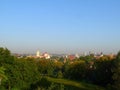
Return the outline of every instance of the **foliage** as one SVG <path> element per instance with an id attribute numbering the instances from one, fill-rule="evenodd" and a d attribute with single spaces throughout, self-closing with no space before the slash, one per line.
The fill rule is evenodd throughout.
<path id="1" fill-rule="evenodd" d="M 79 80 L 83 80 L 86 76 L 86 70 L 87 72 L 86 68 L 87 70 L 87 66 L 85 62 L 83 61 L 78 61 L 74 62 L 68 65 L 70 66 L 68 68 L 65 72 L 65 77 L 69 79 Z"/>
<path id="2" fill-rule="evenodd" d="M 57 74 L 57 78 L 63 78 L 63 74 L 62 71 L 59 71 Z"/>
<path id="3" fill-rule="evenodd" d="M 48 77 L 46 77 L 48 81 L 50 81 L 54 83 L 58 83 L 59 84 L 64 85 L 64 89 L 67 90 L 105 90 L 103 89 L 105 88 L 101 87 L 95 85 L 89 84 L 82 82 L 78 82 L 70 80 L 64 79 L 60 79 Z M 73 88 L 75 89 L 70 89 Z M 58 90 L 57 88 L 56 90 Z M 60 90 L 61 90 L 61 89 L 60 88 Z"/>
<path id="4" fill-rule="evenodd" d="M 7 75 L 6 77 L 4 70 L 5 72 L 5 68 L 4 67 L 0 67 L 0 86 L 2 82 L 3 81 L 7 80 Z"/>
<path id="5" fill-rule="evenodd" d="M 116 59 L 114 62 L 115 67 L 114 70 L 113 81 L 114 79 L 114 89 L 119 90 L 120 86 L 120 52 L 118 52 Z"/>
<path id="6" fill-rule="evenodd" d="M 1 61 L 0 65 L 4 67 L 5 69 L 5 73 L 8 79 L 2 84 L 3 87 L 9 90 L 13 88 L 23 89 L 21 90 L 23 90 L 28 88 L 31 84 L 32 83 L 37 82 L 35 81 L 39 80 L 39 75 L 40 75 L 37 69 L 37 67 L 35 61 L 29 59 L 29 60 L 22 58 L 23 59 L 18 59 L 14 60 L 16 59 L 12 56 L 11 55 L 9 50 L 5 48 L 4 50 L 4 48 L 0 48 L 0 63 Z M 32 77 L 34 78 L 31 78 Z"/>
<path id="7" fill-rule="evenodd" d="M 113 65 L 113 61 L 109 60 L 103 60 L 105 61 L 97 60 L 99 61 L 95 61 L 94 68 L 95 66 L 94 75 L 94 79 L 93 83 L 99 85 L 103 86 L 107 86 L 108 84 L 112 83 L 113 80 L 112 79 L 113 72 L 112 71 Z M 102 75 L 102 76 L 101 77 L 101 75 Z"/>
<path id="8" fill-rule="evenodd" d="M 104 56 L 96 59 L 93 54 L 86 56 L 82 56 L 79 58 L 71 61 L 68 59 L 62 58 L 58 58 L 56 57 L 50 60 L 41 59 L 37 58 L 18 58 L 11 55 L 10 51 L 6 48 L 0 48 L 0 78 L 2 78 L 2 82 L 0 86 L 0 89 L 3 90 L 49 90 L 78 90 L 74 88 L 79 88 L 83 90 L 99 90 L 98 87 L 99 86 L 90 85 L 92 84 L 80 83 L 84 81 L 85 82 L 90 83 L 106 87 L 108 86 L 108 89 L 113 89 L 111 88 L 118 90 L 120 87 L 120 51 L 114 60 L 110 59 L 108 56 Z M 74 82 L 70 80 L 72 80 L 78 81 L 79 82 Z M 45 76 L 50 76 L 48 77 L 43 77 Z M 69 80 L 65 80 L 68 79 L 70 79 Z M 101 90 L 103 90 L 102 87 Z M 64 78 L 65 78 L 67 79 L 63 79 Z M 113 87 L 112 85 L 113 83 Z"/>
<path id="9" fill-rule="evenodd" d="M 29 90 L 36 90 L 40 89 L 41 90 L 46 89 L 44 90 L 48 89 L 49 86 L 50 88 L 51 82 L 49 81 L 44 77 L 42 77 L 38 82 L 31 84 L 31 88 L 30 86 Z"/>

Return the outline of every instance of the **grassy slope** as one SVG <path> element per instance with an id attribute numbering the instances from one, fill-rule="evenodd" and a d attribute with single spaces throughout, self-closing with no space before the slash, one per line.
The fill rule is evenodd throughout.
<path id="1" fill-rule="evenodd" d="M 61 84 L 68 85 L 80 88 L 80 90 L 104 90 L 104 88 L 94 85 L 81 82 L 77 82 L 69 80 L 63 79 L 59 79 L 55 78 L 47 77 L 48 80 L 55 83 L 60 83 Z"/>

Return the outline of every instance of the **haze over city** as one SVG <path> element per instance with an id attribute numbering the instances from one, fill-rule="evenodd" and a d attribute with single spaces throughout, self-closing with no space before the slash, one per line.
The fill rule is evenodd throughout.
<path id="1" fill-rule="evenodd" d="M 90 52 L 88 51 L 96 52 L 113 53 L 117 53 L 120 49 L 120 43 L 119 38 L 120 40 L 120 1 L 118 0 L 18 0 L 0 0 L 0 47 L 6 47 L 11 50 L 12 53 L 35 53 L 38 49 L 42 52 L 46 51 L 50 53 L 73 53 Z"/>

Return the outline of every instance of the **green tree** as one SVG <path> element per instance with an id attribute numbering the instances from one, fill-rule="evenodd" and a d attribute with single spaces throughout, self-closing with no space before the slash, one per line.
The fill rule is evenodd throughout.
<path id="1" fill-rule="evenodd" d="M 119 90 L 120 88 L 120 53 L 119 51 L 116 57 L 116 61 L 115 59 L 114 64 L 115 65 L 113 78 L 114 82 L 114 89 Z"/>
<path id="2" fill-rule="evenodd" d="M 70 63 L 66 71 L 65 72 L 65 77 L 69 79 L 82 80 L 84 80 L 86 76 L 87 66 L 87 64 L 83 61 L 75 61 L 77 62 L 73 62 L 71 65 Z"/>
<path id="3" fill-rule="evenodd" d="M 5 72 L 5 68 L 4 67 L 0 67 L 0 86 L 2 81 L 3 80 L 7 80 L 7 75 L 6 77 L 4 70 Z"/>
<path id="4" fill-rule="evenodd" d="M 63 78 L 63 74 L 62 71 L 59 71 L 57 74 L 57 78 Z"/>
<path id="5" fill-rule="evenodd" d="M 9 50 L 6 48 L 4 48 L 0 47 L 0 63 L 1 61 L 0 66 L 4 66 L 4 64 L 10 64 L 14 62 L 14 58 L 11 54 Z"/>
<path id="6" fill-rule="evenodd" d="M 93 74 L 94 74 L 94 77 L 91 78 L 93 78 L 93 82 L 96 84 L 100 85 L 105 86 L 111 83 L 112 83 L 112 79 L 113 71 L 112 73 L 113 64 L 113 60 L 103 60 L 99 59 L 101 60 L 95 61 L 94 67 L 95 67 Z M 102 76 L 101 77 L 101 75 L 102 75 Z"/>
<path id="7" fill-rule="evenodd" d="M 30 87 L 32 83 L 36 83 L 38 80 L 39 82 L 40 76 L 37 65 L 36 66 L 36 61 L 32 59 L 27 58 L 29 59 L 21 58 L 22 59 L 15 58 L 12 56 L 11 55 L 10 51 L 8 49 L 0 48 L 0 66 L 3 66 L 5 69 L 5 73 L 8 79 L 2 84 L 3 86 L 6 90 L 17 89 L 24 90 L 25 88 L 25 90 L 29 88 Z M 3 78 L 4 73 L 2 68 L 0 71 L 1 78 L 2 76 Z"/>
<path id="8" fill-rule="evenodd" d="M 23 58 L 18 60 L 17 59 L 16 64 L 14 68 L 15 70 L 11 72 L 15 75 L 13 75 L 14 77 L 13 84 L 11 84 L 15 86 L 13 87 L 17 87 L 23 89 L 28 89 L 32 83 L 35 83 L 40 80 L 40 74 L 38 70 L 37 66 L 34 60 L 30 59 L 25 59 Z"/>

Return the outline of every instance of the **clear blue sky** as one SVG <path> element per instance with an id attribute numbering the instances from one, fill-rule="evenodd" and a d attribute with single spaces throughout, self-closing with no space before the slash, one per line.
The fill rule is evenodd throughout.
<path id="1" fill-rule="evenodd" d="M 42 53 L 46 51 L 50 53 L 76 53 L 87 52 L 91 51 L 96 52 L 115 53 L 119 51 L 120 49 L 120 0 L 0 0 L 0 47 L 6 47 L 12 51 L 12 52 L 21 53 L 34 53 L 34 52 L 39 49 Z"/>

